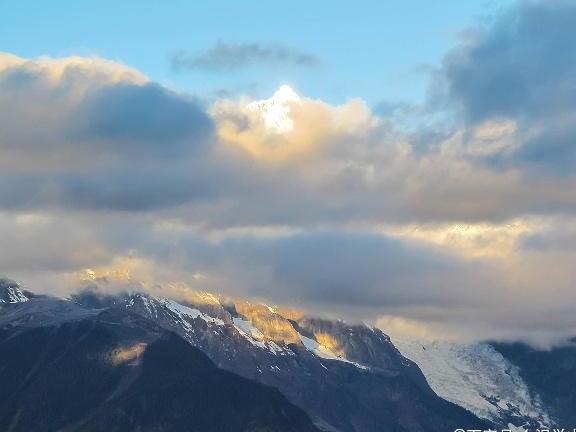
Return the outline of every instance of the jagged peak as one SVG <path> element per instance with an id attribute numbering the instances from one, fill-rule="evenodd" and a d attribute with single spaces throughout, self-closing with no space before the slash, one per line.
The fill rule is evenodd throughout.
<path id="1" fill-rule="evenodd" d="M 21 289 L 19 284 L 16 281 L 3 277 L 0 280 L 0 303 L 19 303 L 28 301 L 29 297 L 25 295 Z"/>

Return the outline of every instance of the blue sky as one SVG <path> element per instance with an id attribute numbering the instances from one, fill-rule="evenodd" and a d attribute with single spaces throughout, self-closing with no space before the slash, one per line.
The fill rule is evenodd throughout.
<path id="1" fill-rule="evenodd" d="M 143 72 L 155 81 L 205 97 L 217 91 L 246 92 L 261 96 L 268 95 L 282 83 L 288 83 L 308 96 L 339 103 L 351 97 L 360 97 L 373 105 L 382 101 L 399 102 L 416 102 L 425 95 L 428 78 L 426 69 L 437 65 L 445 52 L 454 45 L 460 31 L 489 17 L 509 2 L 452 0 L 432 3 L 424 0 L 366 1 L 309 1 L 297 0 L 283 3 L 256 1 L 132 1 L 55 1 L 5 0 L 0 3 L 0 33 L 1 49 L 23 57 L 79 55 L 96 55 L 123 62 Z M 258 65 L 238 71 L 174 71 L 170 65 L 169 57 L 178 50 L 196 53 L 212 48 L 218 41 L 237 43 L 277 44 L 317 56 L 320 62 L 319 67 L 309 68 L 287 65 Z"/>

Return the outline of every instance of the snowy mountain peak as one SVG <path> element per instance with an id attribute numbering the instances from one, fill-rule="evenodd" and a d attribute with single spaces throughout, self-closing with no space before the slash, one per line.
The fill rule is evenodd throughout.
<path id="1" fill-rule="evenodd" d="M 268 131 L 279 134 L 283 134 L 292 131 L 294 127 L 294 122 L 290 115 L 291 109 L 291 105 L 295 103 L 299 103 L 301 100 L 300 96 L 288 85 L 283 85 L 269 98 L 255 101 L 247 105 L 248 110 L 254 112 L 259 113 Z"/>
<path id="2" fill-rule="evenodd" d="M 20 290 L 20 286 L 16 282 L 9 279 L 4 278 L 0 278 L 0 303 L 19 303 L 28 301 L 30 299 Z"/>

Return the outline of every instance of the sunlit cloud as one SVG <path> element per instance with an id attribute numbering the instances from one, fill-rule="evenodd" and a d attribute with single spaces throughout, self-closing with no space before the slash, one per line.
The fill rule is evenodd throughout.
<path id="1" fill-rule="evenodd" d="M 310 156 L 322 151 L 322 147 L 332 145 L 331 139 L 337 141 L 356 134 L 365 135 L 377 120 L 361 100 L 351 100 L 342 105 L 333 107 L 321 101 L 301 97 L 288 86 L 284 85 L 279 88 L 271 98 L 249 102 L 219 101 L 211 111 L 217 122 L 219 135 L 223 142 L 238 147 L 257 159 L 275 162 Z"/>
<path id="2" fill-rule="evenodd" d="M 417 225 L 411 224 L 406 225 L 384 226 L 379 229 L 380 232 L 399 238 L 412 239 L 432 243 L 452 250 L 468 258 L 493 258 L 506 259 L 517 252 L 519 240 L 525 236 L 539 231 L 549 223 L 544 219 L 514 219 L 501 224 L 476 223 L 468 224 L 463 223 L 459 224 Z"/>

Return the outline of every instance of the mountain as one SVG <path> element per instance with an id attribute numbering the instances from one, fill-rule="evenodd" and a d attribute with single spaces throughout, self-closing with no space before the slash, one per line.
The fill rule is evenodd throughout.
<path id="1" fill-rule="evenodd" d="M 318 424 L 340 431 L 403 430 L 435 431 L 463 424 L 483 424 L 479 420 L 466 411 L 436 396 L 415 364 L 403 357 L 380 330 L 361 325 L 307 318 L 293 311 L 275 309 L 263 304 L 230 300 L 207 293 L 189 293 L 186 301 L 177 302 L 170 299 L 152 297 L 141 292 L 135 292 L 114 298 L 98 299 L 94 292 L 85 291 L 73 297 L 76 302 L 86 307 L 102 307 L 102 301 L 145 317 L 176 333 L 204 352 L 220 367 L 279 389 L 295 404 L 306 410 Z"/>
<path id="2" fill-rule="evenodd" d="M 15 432 L 81 431 L 86 432 L 130 431 L 149 432 L 165 431 L 216 432 L 240 431 L 253 432 L 319 432 L 307 415 L 291 403 L 277 390 L 218 368 L 207 356 L 178 336 L 135 314 L 107 308 L 94 313 L 79 314 L 77 307 L 64 308 L 64 300 L 43 298 L 5 306 L 0 312 L 0 430 Z M 47 313 L 51 304 L 56 310 L 73 312 L 67 321 Z M 3 315 L 7 308 L 13 309 L 9 315 L 15 322 Z M 36 301 L 42 304 L 27 311 Z"/>
<path id="3" fill-rule="evenodd" d="M 50 406 L 45 400 L 37 401 L 35 395 L 59 389 L 60 394 L 70 393 L 77 402 L 67 412 L 55 411 L 60 422 L 64 419 L 83 430 L 109 430 L 113 424 L 120 424 L 126 430 L 172 430 L 179 418 L 189 419 L 177 407 L 175 388 L 179 400 L 191 389 L 185 385 L 188 376 L 205 374 L 206 361 L 166 366 L 173 357 L 198 356 L 200 351 L 214 364 L 215 370 L 259 386 L 257 393 L 272 388 L 278 389 L 275 403 L 261 413 L 249 404 L 261 396 L 243 398 L 242 412 L 255 413 L 251 416 L 268 427 L 280 412 L 290 416 L 277 430 L 287 430 L 297 422 L 326 431 L 354 432 L 389 431 L 444 431 L 459 428 L 485 428 L 490 425 L 462 408 L 437 396 L 432 390 L 417 366 L 400 354 L 386 335 L 379 330 L 368 327 L 306 317 L 294 311 L 276 309 L 262 304 L 229 300 L 213 294 L 188 292 L 186 301 L 150 296 L 133 286 L 131 291 L 116 295 L 103 295 L 96 284 L 66 300 L 34 295 L 28 302 L 7 304 L 0 309 L 0 328 L 2 332 L 2 354 L 16 352 L 12 363 L 0 365 L 0 371 L 10 371 L 17 367 L 17 358 L 31 359 L 20 375 L 13 374 L 12 392 L 22 391 L 22 397 L 8 396 L 2 403 L 0 426 L 17 421 L 18 413 L 36 406 Z M 64 370 L 91 370 L 95 365 L 86 363 L 103 352 L 109 352 L 115 368 L 96 369 L 97 381 L 84 382 L 81 374 L 64 374 Z M 237 406 L 223 394 L 212 394 L 210 406 L 223 406 L 220 417 Z M 174 414 L 149 409 L 157 403 L 177 410 Z M 222 430 L 246 430 L 240 421 Z M 34 351 L 26 353 L 27 344 L 37 345 L 45 351 Z M 24 376 L 38 376 L 39 384 L 30 385 Z M 314 427 L 303 419 L 300 408 L 313 420 Z M 10 345 L 10 341 L 18 342 L 21 352 Z M 34 425 L 26 424 L 27 430 L 39 430 Z M 83 402 L 83 393 L 94 394 Z M 53 409 L 33 411 L 46 414 Z M 26 383 L 21 390 L 18 385 L 20 381 Z M 193 399 L 185 406 L 195 406 Z M 138 394 L 143 400 L 134 402 Z M 166 352 L 164 360 L 157 358 Z M 165 376 L 169 384 L 158 377 Z"/>
<path id="4" fill-rule="evenodd" d="M 572 340 L 561 346 L 557 346 L 549 349 L 537 349 L 522 343 L 490 343 L 493 348 L 518 369 L 518 373 L 530 388 L 531 393 L 536 394 L 548 408 L 555 425 L 574 427 L 576 421 L 576 338 Z"/>

